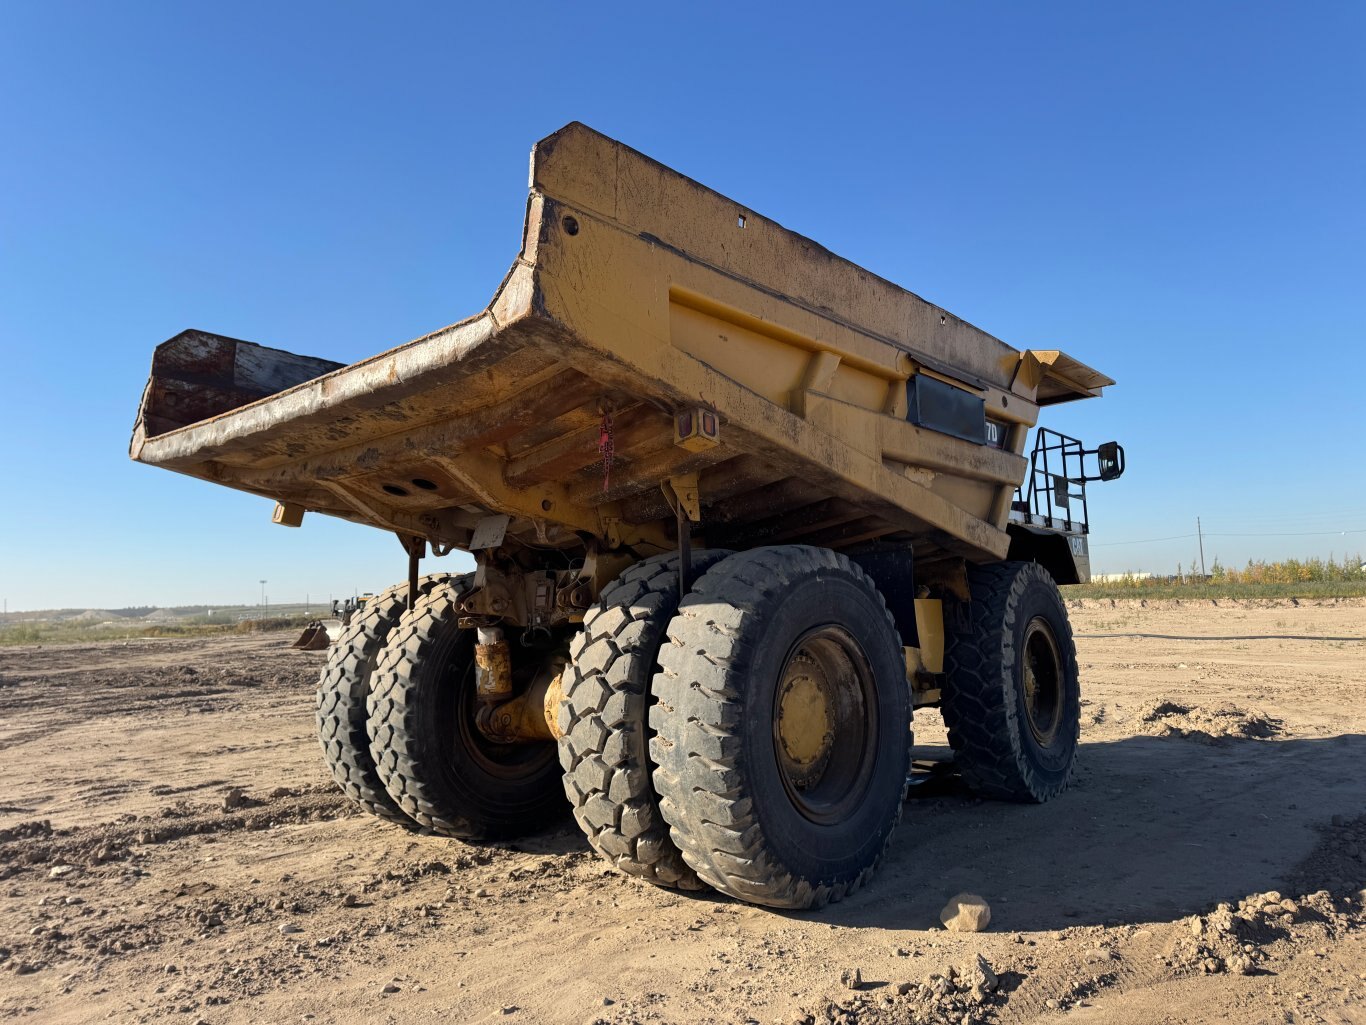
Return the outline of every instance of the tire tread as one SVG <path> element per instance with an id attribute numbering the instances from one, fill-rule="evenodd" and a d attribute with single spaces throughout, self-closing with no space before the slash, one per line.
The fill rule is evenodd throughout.
<path id="1" fill-rule="evenodd" d="M 648 735 L 651 688 L 661 644 L 666 642 L 669 623 L 678 608 L 678 555 L 673 552 L 636 562 L 605 588 L 571 644 L 558 722 L 562 737 L 558 745 L 566 792 L 576 821 L 595 850 L 622 872 L 658 885 L 693 891 L 705 887 L 670 837 L 668 825 L 662 817 L 653 784 Z M 704 570 L 730 553 L 706 550 L 695 554 L 694 570 Z"/>
<path id="2" fill-rule="evenodd" d="M 830 882 L 800 878 L 777 860 L 767 843 L 761 823 L 747 789 L 741 763 L 740 688 L 756 655 L 745 628 L 746 622 L 778 600 L 798 578 L 827 571 L 851 577 L 876 595 L 894 637 L 896 626 L 878 591 L 858 566 L 830 550 L 810 546 L 790 545 L 749 550 L 723 561 L 700 579 L 669 626 L 669 641 L 661 651 L 655 690 L 658 700 L 651 713 L 655 788 L 660 796 L 660 808 L 684 860 L 711 886 L 739 899 L 781 908 L 814 908 L 850 895 L 871 877 L 885 854 L 901 811 L 900 801 L 882 849 L 853 879 Z M 907 723 L 905 749 L 899 755 L 908 769 L 912 736 Z"/>
<path id="3" fill-rule="evenodd" d="M 427 782 L 424 760 L 427 756 L 420 739 L 424 730 L 410 696 L 415 668 L 424 661 L 435 643 L 434 632 L 456 615 L 456 603 L 470 585 L 470 576 L 448 578 L 446 587 L 430 590 L 404 615 L 392 643 L 385 649 L 376 673 L 377 681 L 367 702 L 370 751 L 379 778 L 391 801 L 419 826 L 444 835 L 466 838 L 478 836 L 478 825 L 466 819 L 450 815 Z"/>
<path id="4" fill-rule="evenodd" d="M 969 576 L 972 598 L 968 630 L 946 632 L 946 668 L 950 678 L 944 690 L 941 708 L 956 764 L 969 787 L 981 797 L 1018 802 L 1044 802 L 1066 788 L 1070 773 L 1059 782 L 1046 782 L 1023 750 L 1023 730 L 1028 728 L 1020 719 L 1011 682 L 1017 657 L 1014 639 L 1018 605 L 1026 588 L 1035 582 L 1044 582 L 1056 592 L 1056 582 L 1038 563 L 1013 561 L 970 567 Z M 1057 638 L 1071 673 L 1076 676 L 1075 646 L 1064 615 L 1064 635 Z"/>
<path id="5" fill-rule="evenodd" d="M 407 608 L 407 582 L 386 589 L 357 611 L 330 648 L 315 693 L 316 726 L 324 760 L 338 786 L 354 803 L 375 816 L 411 829 L 417 826 L 391 797 L 378 774 L 369 743 L 366 704 L 378 663 L 389 639 Z M 432 574 L 419 581 L 419 596 L 449 579 L 449 574 Z"/>

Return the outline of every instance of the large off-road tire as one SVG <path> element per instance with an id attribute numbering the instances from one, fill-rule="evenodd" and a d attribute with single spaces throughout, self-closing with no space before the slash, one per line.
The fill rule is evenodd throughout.
<path id="1" fill-rule="evenodd" d="M 317 729 L 325 763 L 343 792 L 364 809 L 377 816 L 410 828 L 416 825 L 396 804 L 377 775 L 368 740 L 366 703 L 376 666 L 387 640 L 407 607 L 408 587 L 407 583 L 385 590 L 357 611 L 329 650 L 318 684 L 315 704 Z M 424 577 L 419 583 L 419 594 L 426 594 L 433 586 L 449 578 L 445 573 Z"/>
<path id="2" fill-rule="evenodd" d="M 564 787 L 576 820 L 595 850 L 622 871 L 656 884 L 694 890 L 704 887 L 669 836 L 668 825 L 660 814 L 651 774 L 648 716 L 659 651 L 679 604 L 678 555 L 674 552 L 635 563 L 607 587 L 584 617 L 583 628 L 570 645 L 570 663 L 562 677 L 563 697 L 559 711 L 559 758 L 564 771 Z M 700 574 L 730 553 L 710 550 L 693 553 L 693 571 Z"/>
<path id="3" fill-rule="evenodd" d="M 859 567 L 829 550 L 805 546 L 783 546 L 747 551 L 725 559 L 700 578 L 671 623 L 654 686 L 652 758 L 661 811 L 686 862 L 710 885 L 738 899 L 781 908 L 808 908 L 846 897 L 871 876 L 900 817 L 910 759 L 910 703 L 901 641 L 881 595 Z"/>
<path id="4" fill-rule="evenodd" d="M 972 601 L 964 629 L 946 634 L 945 668 L 947 675 L 941 707 L 956 762 L 966 782 L 978 795 L 995 799 L 1030 802 L 1046 801 L 1065 789 L 1073 770 L 1079 738 L 1080 684 L 1072 632 L 1058 587 L 1047 571 L 1036 563 L 1014 561 L 969 568 Z"/>
<path id="5" fill-rule="evenodd" d="M 488 740 L 476 726 L 474 631 L 459 627 L 457 606 L 465 587 L 463 580 L 436 587 L 405 614 L 380 660 L 367 706 L 370 747 L 379 778 L 395 803 L 417 823 L 438 833 L 468 839 L 499 839 L 524 835 L 546 826 L 564 807 L 554 742 L 501 744 Z M 549 648 L 519 648 L 513 643 L 513 679 L 556 654 Z"/>

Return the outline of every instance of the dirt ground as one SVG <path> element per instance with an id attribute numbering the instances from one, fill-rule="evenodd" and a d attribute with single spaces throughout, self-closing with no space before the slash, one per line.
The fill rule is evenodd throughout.
<path id="1" fill-rule="evenodd" d="M 979 803 L 942 771 L 914 787 L 891 851 L 871 886 L 822 912 L 791 914 L 652 888 L 609 871 L 588 850 L 567 814 L 540 837 L 481 847 L 409 832 L 353 812 L 329 781 L 312 734 L 312 688 L 322 655 L 291 651 L 280 635 L 0 650 L 0 1018 L 50 1022 L 563 1022 L 567 1023 L 1018 1022 L 1366 1022 L 1366 862 L 1366 602 L 1321 603 L 1071 603 L 1084 687 L 1082 751 L 1075 786 L 1045 807 Z M 984 934 L 946 933 L 937 920 L 946 898 L 965 889 L 989 900 L 993 919 Z M 917 715 L 918 758 L 945 758 L 943 724 L 933 710 Z M 972 991 L 980 954 L 997 983 Z M 847 989 L 840 975 L 855 968 L 863 985 Z"/>

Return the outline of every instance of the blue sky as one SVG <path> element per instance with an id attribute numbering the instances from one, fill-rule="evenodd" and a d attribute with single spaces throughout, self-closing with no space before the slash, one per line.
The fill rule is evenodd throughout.
<path id="1" fill-rule="evenodd" d="M 1092 494 L 1096 570 L 1171 569 L 1194 558 L 1195 539 L 1129 544 L 1206 529 L 1206 554 L 1223 560 L 1366 551 L 1366 479 L 1361 458 L 1366 290 L 1366 5 L 909 3 L 892 5 L 558 5 L 9 3 L 0 8 L 0 432 L 5 501 L 0 509 L 0 593 L 13 608 L 256 601 L 264 577 L 272 601 L 379 588 L 405 573 L 398 542 L 375 530 L 311 517 L 300 532 L 271 526 L 269 502 L 127 461 L 127 439 L 154 345 L 191 325 L 348 363 L 477 311 L 489 298 L 517 249 L 530 144 L 571 119 L 584 120 L 1022 347 L 1062 348 L 1120 381 L 1105 399 L 1056 410 L 1044 422 L 1094 443 L 1114 436 L 1128 449 L 1129 474 Z"/>

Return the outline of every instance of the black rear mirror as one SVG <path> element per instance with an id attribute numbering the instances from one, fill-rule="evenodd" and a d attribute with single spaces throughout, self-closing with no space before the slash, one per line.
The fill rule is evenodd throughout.
<path id="1" fill-rule="evenodd" d="M 1100 445 L 1097 450 L 1099 465 L 1099 477 L 1101 481 L 1109 481 L 1119 478 L 1124 473 L 1124 450 L 1116 441 L 1110 441 Z"/>

